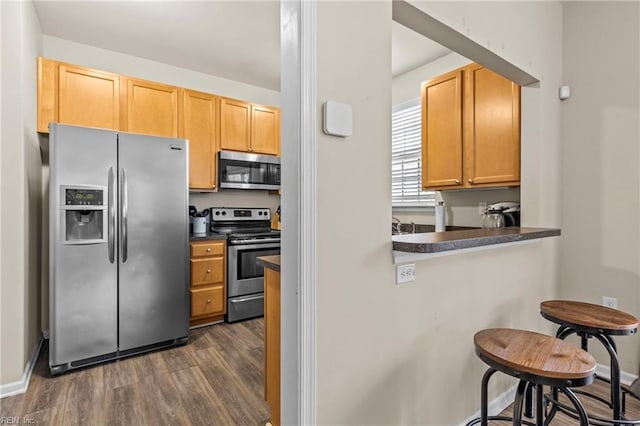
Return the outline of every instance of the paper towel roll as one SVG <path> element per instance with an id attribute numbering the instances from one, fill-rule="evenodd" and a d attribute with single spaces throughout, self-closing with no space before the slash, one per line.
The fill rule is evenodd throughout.
<path id="1" fill-rule="evenodd" d="M 435 231 L 437 232 L 441 232 L 445 231 L 446 218 L 446 214 L 445 207 L 441 201 L 439 204 L 435 206 Z"/>

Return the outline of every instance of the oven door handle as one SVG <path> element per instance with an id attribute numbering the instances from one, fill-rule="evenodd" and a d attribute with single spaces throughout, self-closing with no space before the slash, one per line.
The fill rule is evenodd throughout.
<path id="1" fill-rule="evenodd" d="M 240 303 L 264 298 L 264 294 L 261 293 L 261 294 L 254 296 L 247 297 L 241 298 L 235 298 L 229 299 L 229 302 L 232 303 Z"/>

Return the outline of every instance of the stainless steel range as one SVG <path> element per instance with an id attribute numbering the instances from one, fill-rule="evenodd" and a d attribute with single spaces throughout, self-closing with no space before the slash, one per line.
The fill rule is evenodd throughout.
<path id="1" fill-rule="evenodd" d="M 227 291 L 227 323 L 262 316 L 264 312 L 264 278 L 263 267 L 256 264 L 256 257 L 280 254 L 280 231 L 271 230 L 271 213 L 269 208 L 222 208 L 212 207 L 210 216 L 211 220 L 210 228 L 212 232 L 228 234 L 227 271 L 228 280 Z"/>

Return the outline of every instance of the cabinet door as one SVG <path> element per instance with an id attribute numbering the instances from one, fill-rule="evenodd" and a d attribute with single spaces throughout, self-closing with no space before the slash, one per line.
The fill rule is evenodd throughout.
<path id="1" fill-rule="evenodd" d="M 125 112 L 122 125 L 122 129 L 128 132 L 139 133 L 158 136 L 173 137 L 178 137 L 178 87 L 134 79 L 127 79 L 126 90 L 126 95 L 122 96 L 127 101 L 123 101 Z"/>
<path id="2" fill-rule="evenodd" d="M 181 136 L 189 140 L 189 187 L 195 189 L 213 189 L 216 185 L 216 160 L 217 146 L 216 142 L 217 130 L 216 113 L 218 98 L 212 95 L 188 90 L 183 90 L 183 104 L 184 118 L 182 122 L 184 129 Z"/>
<path id="3" fill-rule="evenodd" d="M 41 133 L 49 133 L 48 124 L 52 122 L 58 122 L 58 108 L 57 104 L 58 80 L 58 63 L 42 57 L 38 57 L 37 64 L 37 131 Z"/>
<path id="4" fill-rule="evenodd" d="M 251 133 L 250 129 L 251 121 L 251 104 L 244 102 L 226 98 L 222 98 L 220 104 L 220 149 L 248 152 L 250 151 L 250 141 Z"/>
<path id="5" fill-rule="evenodd" d="M 468 67 L 466 72 L 465 135 L 465 181 L 470 186 L 518 185 L 520 180 L 520 86 L 484 67 L 475 64 Z"/>
<path id="6" fill-rule="evenodd" d="M 67 124 L 116 130 L 118 129 L 119 107 L 119 75 L 64 64 L 60 64 L 58 71 L 58 122 Z"/>
<path id="7" fill-rule="evenodd" d="M 226 303 L 224 291 L 224 285 L 219 285 L 196 289 L 191 289 L 191 317 L 197 317 L 219 315 L 226 313 Z"/>
<path id="8" fill-rule="evenodd" d="M 252 106 L 251 127 L 251 140 L 252 150 L 257 153 L 279 155 L 280 151 L 280 126 L 279 109 L 277 108 L 254 105 Z"/>
<path id="9" fill-rule="evenodd" d="M 454 188 L 462 185 L 462 79 L 463 75 L 462 70 L 457 70 L 425 82 L 422 86 L 422 185 L 424 189 Z"/>

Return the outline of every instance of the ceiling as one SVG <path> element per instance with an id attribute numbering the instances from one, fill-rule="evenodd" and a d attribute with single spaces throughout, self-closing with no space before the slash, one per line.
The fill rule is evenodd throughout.
<path id="1" fill-rule="evenodd" d="M 44 34 L 106 49 L 275 90 L 280 89 L 280 48 L 279 1 L 219 1 L 33 1 Z M 394 22 L 392 26 L 392 75 L 396 76 L 447 54 L 449 50 Z"/>

